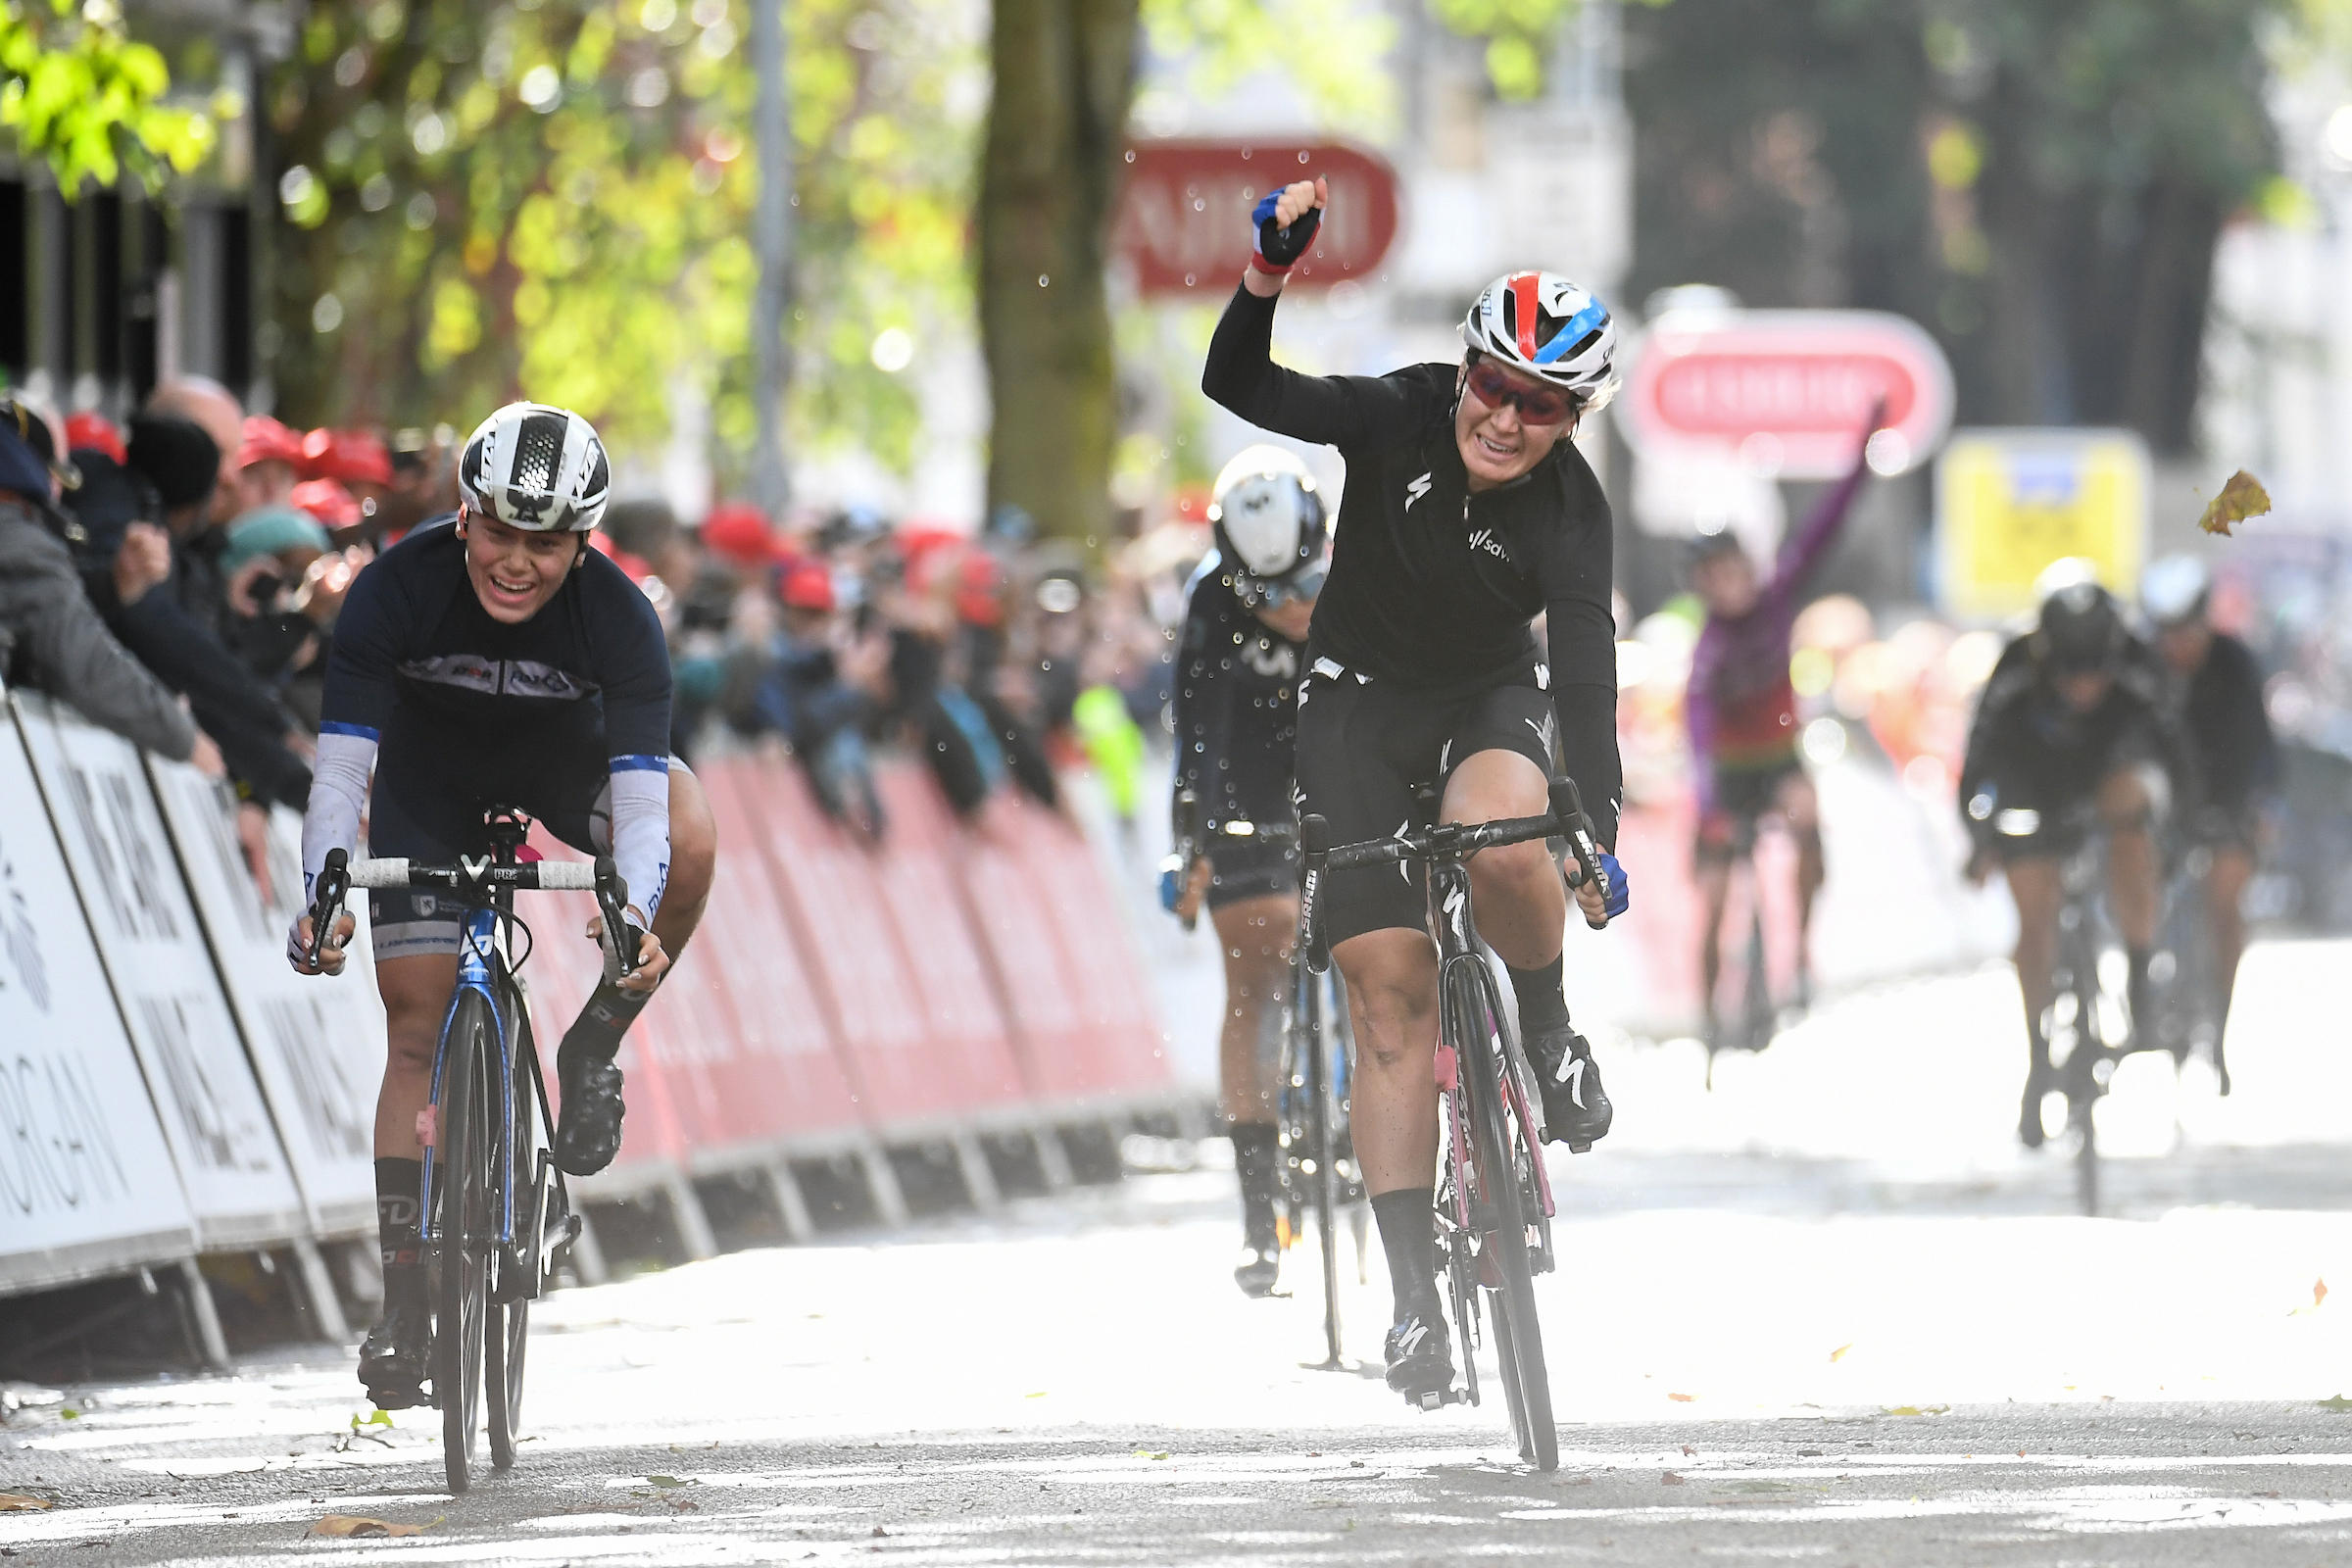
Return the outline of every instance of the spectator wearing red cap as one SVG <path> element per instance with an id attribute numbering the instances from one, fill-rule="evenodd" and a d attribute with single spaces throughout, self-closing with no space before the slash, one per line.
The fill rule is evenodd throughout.
<path id="1" fill-rule="evenodd" d="M 389 446 L 369 430 L 318 428 L 303 436 L 303 460 L 298 468 L 305 485 L 298 487 L 297 505 L 313 511 L 298 496 L 310 485 L 334 484 L 352 500 L 350 522 L 322 520 L 340 545 L 353 543 L 373 531 L 373 522 L 394 485 L 394 470 Z"/>
<path id="2" fill-rule="evenodd" d="M 102 453 L 120 466 L 128 461 L 122 433 L 113 421 L 93 412 L 85 412 L 70 416 L 65 424 L 68 450 L 90 450 Z"/>
<path id="3" fill-rule="evenodd" d="M 241 441 L 234 459 L 236 474 L 232 483 L 239 514 L 263 508 L 290 504 L 291 493 L 299 479 L 299 468 L 304 459 L 303 437 L 281 422 L 267 416 L 250 416 L 243 420 Z"/>
<path id="4" fill-rule="evenodd" d="M 785 738 L 801 761 L 819 800 L 828 813 L 878 840 L 884 820 L 866 751 L 863 726 L 873 708 L 869 696 L 848 677 L 833 637 L 837 600 L 830 568 L 821 561 L 804 558 L 778 563 L 770 575 L 782 606 L 780 629 L 773 635 L 755 694 L 756 728 L 771 730 Z"/>
<path id="5" fill-rule="evenodd" d="M 700 531 L 703 548 L 742 569 L 763 571 L 782 557 L 782 546 L 765 514 L 753 505 L 738 502 L 725 504 L 712 509 L 705 518 Z"/>

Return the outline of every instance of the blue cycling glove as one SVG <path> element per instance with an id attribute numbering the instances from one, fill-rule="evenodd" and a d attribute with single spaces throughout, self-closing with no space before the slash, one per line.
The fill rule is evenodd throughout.
<path id="1" fill-rule="evenodd" d="M 1298 217 L 1288 228 L 1278 226 L 1275 220 L 1276 209 L 1284 189 L 1277 186 L 1259 199 L 1250 216 L 1256 229 L 1251 266 L 1258 270 L 1277 276 L 1286 274 L 1307 251 L 1319 225 L 1322 210 L 1314 207 Z"/>
<path id="2" fill-rule="evenodd" d="M 1159 901 L 1164 910 L 1172 914 L 1176 912 L 1183 889 L 1182 868 L 1178 858 L 1170 856 L 1162 865 L 1159 878 Z"/>
<path id="3" fill-rule="evenodd" d="M 1604 906 L 1607 917 L 1613 918 L 1625 913 L 1630 906 L 1630 886 L 1622 863 L 1611 853 L 1601 852 L 1597 855 L 1598 864 L 1606 880 L 1608 894 Z"/>

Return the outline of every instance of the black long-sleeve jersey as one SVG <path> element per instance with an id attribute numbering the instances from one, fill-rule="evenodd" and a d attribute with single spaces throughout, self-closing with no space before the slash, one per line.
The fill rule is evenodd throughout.
<path id="1" fill-rule="evenodd" d="M 2278 748 L 2266 712 L 2262 673 L 2250 649 L 2235 637 L 2216 632 L 2204 662 L 2187 678 L 2180 695 L 2180 718 L 2195 751 L 2206 804 L 2237 817 L 2249 808 L 2254 794 L 2277 785 L 2280 765 Z"/>
<path id="2" fill-rule="evenodd" d="M 1286 823 L 1290 820 L 1299 675 L 1307 668 L 1305 645 L 1280 636 L 1244 606 L 1235 591 L 1232 575 L 1212 551 L 1189 582 L 1172 714 L 1178 753 L 1174 790 L 1193 790 L 1200 804 L 1201 828 L 1212 833 L 1228 820 Z"/>
<path id="3" fill-rule="evenodd" d="M 1309 649 L 1358 674 L 1442 698 L 1462 696 L 1535 670 L 1558 713 L 1562 761 L 1579 786 L 1605 846 L 1614 844 L 1622 794 L 1622 766 L 1617 745 L 1611 516 L 1599 484 L 1573 446 L 1563 441 L 1526 476 L 1474 495 L 1452 432 L 1458 368 L 1442 363 L 1409 366 L 1380 377 L 1304 375 L 1273 364 L 1270 350 L 1275 302 L 1243 289 L 1230 301 L 1210 345 L 1201 385 L 1210 398 L 1263 429 L 1339 448 L 1348 469 L 1331 571 L 1313 616 Z M 1530 627 L 1536 614 L 1547 615 L 1548 661 L 1541 659 Z"/>
<path id="4" fill-rule="evenodd" d="M 1970 833 L 1982 839 L 1992 833 L 1992 812 L 2010 804 L 2031 805 L 2046 812 L 2088 799 L 2109 771 L 2141 761 L 2159 764 L 2171 782 L 2173 821 L 2190 821 L 2202 798 L 2197 762 L 2188 739 L 2165 703 L 2152 653 L 2136 645 L 2123 661 L 2105 697 L 2088 711 L 2076 710 L 2062 697 L 2040 665 L 2031 633 L 2016 638 L 2005 648 L 1982 693 L 1970 731 L 1956 799 Z"/>

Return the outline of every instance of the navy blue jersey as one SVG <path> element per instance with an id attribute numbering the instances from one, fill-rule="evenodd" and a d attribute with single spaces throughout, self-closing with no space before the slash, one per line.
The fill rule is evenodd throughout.
<path id="1" fill-rule="evenodd" d="M 602 731 L 606 756 L 623 766 L 667 759 L 671 671 L 663 631 L 650 601 L 612 561 L 591 549 L 545 607 L 519 625 L 501 623 L 485 612 L 465 571 L 464 547 L 449 516 L 421 525 L 358 574 L 337 621 L 321 705 L 322 732 L 380 737 L 389 751 L 407 742 L 462 749 L 473 744 L 503 753 L 544 737 Z"/>
<path id="2" fill-rule="evenodd" d="M 1200 801 L 1203 827 L 1211 831 L 1229 819 L 1289 823 L 1297 723 L 1297 689 L 1305 665 L 1305 644 L 1282 638 L 1242 604 L 1217 555 L 1212 552 L 1190 582 L 1172 712 L 1178 751 L 1175 790 L 1193 789 Z"/>

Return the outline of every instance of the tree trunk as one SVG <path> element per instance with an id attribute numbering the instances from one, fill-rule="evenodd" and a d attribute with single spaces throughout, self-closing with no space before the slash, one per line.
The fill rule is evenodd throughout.
<path id="1" fill-rule="evenodd" d="M 994 409 L 989 506 L 1022 508 L 1044 534 L 1100 542 L 1110 516 L 1107 485 L 1117 426 L 1113 352 L 1104 272 L 1111 209 L 1123 172 L 1124 129 L 1133 88 L 1138 0 L 997 0 L 991 36 L 995 88 L 984 156 L 978 217 L 980 320 Z"/>
<path id="2" fill-rule="evenodd" d="M 2210 194 L 2181 178 L 2159 176 L 2145 199 L 2139 273 L 2121 401 L 2121 416 L 2160 454 L 2184 453 L 2191 444 L 2195 407 L 2201 383 L 2201 355 L 2215 251 L 2223 220 L 2221 206 Z"/>

